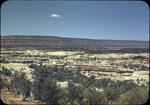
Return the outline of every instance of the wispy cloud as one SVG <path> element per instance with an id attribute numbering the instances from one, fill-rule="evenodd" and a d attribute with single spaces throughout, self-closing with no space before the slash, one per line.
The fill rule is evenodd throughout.
<path id="1" fill-rule="evenodd" d="M 61 16 L 62 15 L 55 14 L 51 14 L 50 17 L 55 18 L 60 18 Z"/>

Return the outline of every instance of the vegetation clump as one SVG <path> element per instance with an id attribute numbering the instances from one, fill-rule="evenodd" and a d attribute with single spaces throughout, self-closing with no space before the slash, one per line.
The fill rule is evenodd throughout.
<path id="1" fill-rule="evenodd" d="M 9 76 L 13 73 L 12 72 L 11 70 L 4 67 L 2 67 L 2 71 L 1 69 L 0 73 L 5 75 L 7 76 Z"/>
<path id="2" fill-rule="evenodd" d="M 9 63 L 6 59 L 2 58 L 4 59 L 0 59 L 0 63 Z"/>
<path id="3" fill-rule="evenodd" d="M 11 87 L 14 91 L 16 94 L 20 94 L 23 96 L 23 100 L 24 102 L 26 98 L 30 96 L 33 96 L 35 100 L 38 100 L 49 105 L 53 104 L 57 104 L 64 105 L 69 104 L 73 105 L 76 104 L 89 105 L 93 105 L 97 104 L 99 105 L 103 104 L 116 103 L 120 103 L 122 104 L 127 103 L 132 105 L 133 104 L 142 104 L 146 102 L 149 96 L 147 93 L 149 92 L 149 91 L 148 87 L 144 86 L 140 86 L 136 85 L 133 81 L 126 80 L 122 81 L 114 81 L 110 79 L 96 79 L 94 75 L 90 77 L 87 77 L 81 73 L 79 69 L 75 71 L 73 71 L 67 70 L 63 68 L 51 67 L 40 64 L 41 65 L 32 64 L 28 66 L 34 70 L 32 73 L 34 81 L 30 82 L 27 78 L 25 73 L 20 72 L 20 73 L 16 72 L 14 73 L 13 78 L 11 82 Z M 67 81 L 67 88 L 63 88 L 57 85 L 57 82 L 64 82 Z"/>
<path id="4" fill-rule="evenodd" d="M 25 101 L 25 100 L 29 95 L 30 97 L 30 93 L 31 83 L 29 80 L 27 80 L 26 74 L 24 72 L 20 73 L 19 72 L 15 72 L 13 78 L 11 82 L 11 87 L 17 95 L 17 93 L 22 94 L 20 95 L 24 98 L 21 100 Z"/>

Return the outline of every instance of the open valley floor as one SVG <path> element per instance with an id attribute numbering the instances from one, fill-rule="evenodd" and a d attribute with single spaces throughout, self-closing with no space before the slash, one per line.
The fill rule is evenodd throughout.
<path id="1" fill-rule="evenodd" d="M 103 104 L 103 103 L 107 104 L 122 103 L 126 102 L 130 104 L 142 103 L 146 103 L 148 96 L 143 93 L 144 90 L 147 95 L 147 90 L 149 83 L 149 54 L 148 49 L 137 49 L 139 48 L 134 49 L 130 48 L 131 49 L 123 48 L 125 49 L 113 48 L 109 48 L 105 49 L 72 49 L 68 50 L 60 49 L 1 49 L 1 63 L 0 67 L 1 75 L 1 79 L 4 83 L 4 86 L 1 87 L 1 97 L 5 103 L 12 103 L 34 103 L 36 104 L 41 103 L 45 103 L 49 104 L 53 103 L 64 104 L 73 104 L 77 105 L 82 104 L 82 105 L 87 104 Z M 56 86 L 66 92 L 72 91 L 67 88 L 74 88 L 69 85 L 71 84 L 78 89 L 73 92 L 80 92 L 74 96 L 67 97 L 71 94 L 75 94 L 76 93 L 66 93 L 67 95 L 66 97 L 62 96 L 62 97 L 57 99 L 57 100 L 53 97 L 51 101 L 45 99 L 52 97 L 48 96 L 44 99 L 40 98 L 44 96 L 36 97 L 37 91 L 41 91 L 41 95 L 42 94 L 42 90 L 35 91 L 35 87 L 39 85 L 39 80 L 43 75 L 45 75 L 45 79 L 50 78 L 54 79 L 56 83 Z M 38 82 L 35 86 L 30 86 L 30 92 L 28 89 L 28 93 L 24 92 L 27 91 L 18 86 L 19 84 L 14 83 L 16 77 L 15 76 L 16 73 L 23 73 L 25 76 L 27 81 L 31 82 L 31 84 L 35 84 L 34 81 Z M 123 86 L 134 83 L 132 91 L 137 88 L 137 92 L 138 91 L 142 92 L 138 94 L 143 95 L 143 100 L 133 100 L 133 102 L 128 101 L 125 97 L 127 97 L 131 90 Z M 13 94 L 16 94 L 16 97 L 22 96 L 24 98 L 17 98 L 23 101 L 13 100 Z M 93 93 L 95 96 L 91 97 L 88 95 Z M 37 74 L 38 68 L 41 74 Z M 83 91 L 77 88 L 83 88 Z M 92 91 L 88 94 L 87 90 L 88 91 Z M 121 89 L 121 93 L 119 90 L 116 89 Z M 43 87 L 44 90 L 47 87 Z M 100 96 L 102 97 L 97 97 L 96 95 Z M 131 96 L 131 100 L 132 98 L 135 96 Z M 3 99 L 7 97 L 7 100 Z M 27 101 L 28 97 L 30 100 Z M 41 73 L 46 72 L 46 74 Z M 95 89 L 95 94 L 93 89 Z M 77 98 L 80 96 L 82 98 Z M 91 100 L 96 100 L 94 102 Z M 37 77 L 40 75 L 41 77 Z M 50 83 L 53 81 L 49 81 Z M 118 82 L 120 83 L 118 86 Z M 109 90 L 109 88 L 113 90 Z"/>

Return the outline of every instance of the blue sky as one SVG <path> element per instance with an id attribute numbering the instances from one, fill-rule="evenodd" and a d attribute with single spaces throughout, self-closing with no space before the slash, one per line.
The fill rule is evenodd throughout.
<path id="1" fill-rule="evenodd" d="M 148 5 L 144 2 L 140 1 L 111 1 L 113 2 L 107 1 L 8 1 L 4 2 L 1 8 L 1 35 L 36 35 L 51 36 L 68 37 L 79 38 L 98 39 L 102 39 L 123 40 L 149 40 L 149 9 Z"/>

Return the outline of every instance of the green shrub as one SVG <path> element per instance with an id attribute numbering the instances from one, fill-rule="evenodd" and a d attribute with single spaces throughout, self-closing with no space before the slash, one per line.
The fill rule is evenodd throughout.
<path id="1" fill-rule="evenodd" d="M 88 101 L 90 104 L 91 105 L 98 105 L 96 104 L 100 105 L 103 105 L 107 103 L 107 98 L 105 94 L 103 93 L 105 92 L 97 92 L 95 88 L 91 87 L 89 87 L 85 89 L 84 92 L 84 96 Z"/>
<path id="2" fill-rule="evenodd" d="M 132 88 L 140 87 L 137 85 L 132 81 L 127 81 L 129 80 L 123 81 L 115 81 L 117 82 L 107 79 L 103 79 L 102 82 L 100 80 L 101 85 L 104 85 L 105 86 L 104 89 L 106 95 L 108 100 L 111 101 L 112 101 L 119 97 L 120 95 L 120 94 L 124 93 Z"/>
<path id="3" fill-rule="evenodd" d="M 37 66 L 36 64 L 30 64 L 29 67 L 34 69 L 38 67 Z"/>
<path id="4" fill-rule="evenodd" d="M 3 79 L 1 77 L 0 80 L 0 90 L 4 88 L 5 87 L 5 83 Z"/>
<path id="5" fill-rule="evenodd" d="M 128 91 L 123 94 L 121 94 L 119 98 L 118 98 L 116 102 L 120 104 L 128 104 L 132 105 L 143 104 L 147 102 L 149 98 L 149 88 L 148 87 L 144 88 L 142 87 L 138 87 L 136 88 L 132 88 L 132 89 Z"/>
<path id="6" fill-rule="evenodd" d="M 25 78 L 27 78 L 25 74 L 26 73 L 21 73 L 15 72 L 14 77 L 11 81 L 11 87 L 14 89 L 15 93 L 20 93 L 23 97 L 23 102 L 29 95 L 30 97 L 30 85 L 31 85 L 30 81 Z"/>
<path id="7" fill-rule="evenodd" d="M 10 76 L 12 74 L 11 70 L 4 67 L 2 67 L 2 69 L 1 73 L 7 76 Z"/>
<path id="8" fill-rule="evenodd" d="M 43 66 L 35 66 L 36 68 L 33 72 L 33 76 L 35 81 L 34 82 L 34 89 L 33 94 L 35 98 L 36 99 L 37 99 L 43 102 L 46 102 L 46 104 L 58 104 L 58 101 L 61 97 L 62 99 L 62 96 L 63 90 L 57 87 L 56 84 L 57 80 L 55 78 L 56 75 L 54 71 L 55 71 L 56 68 L 54 68 Z"/>
<path id="9" fill-rule="evenodd" d="M 58 100 L 62 97 L 62 90 L 56 86 L 56 80 L 51 78 L 46 78 L 42 81 L 39 80 L 36 84 L 35 82 L 34 92 L 33 93 L 35 97 L 35 99 L 37 99 L 43 102 L 46 102 L 46 104 L 58 104 Z"/>
<path id="10" fill-rule="evenodd" d="M 79 87 L 75 86 L 72 82 L 69 82 L 68 85 L 68 95 L 70 103 L 73 103 L 74 100 L 80 100 L 81 101 L 83 97 L 82 91 L 83 93 L 83 89 L 80 85 Z"/>
<path id="11" fill-rule="evenodd" d="M 6 59 L 2 58 L 4 59 L 0 59 L 0 63 L 9 63 Z"/>

